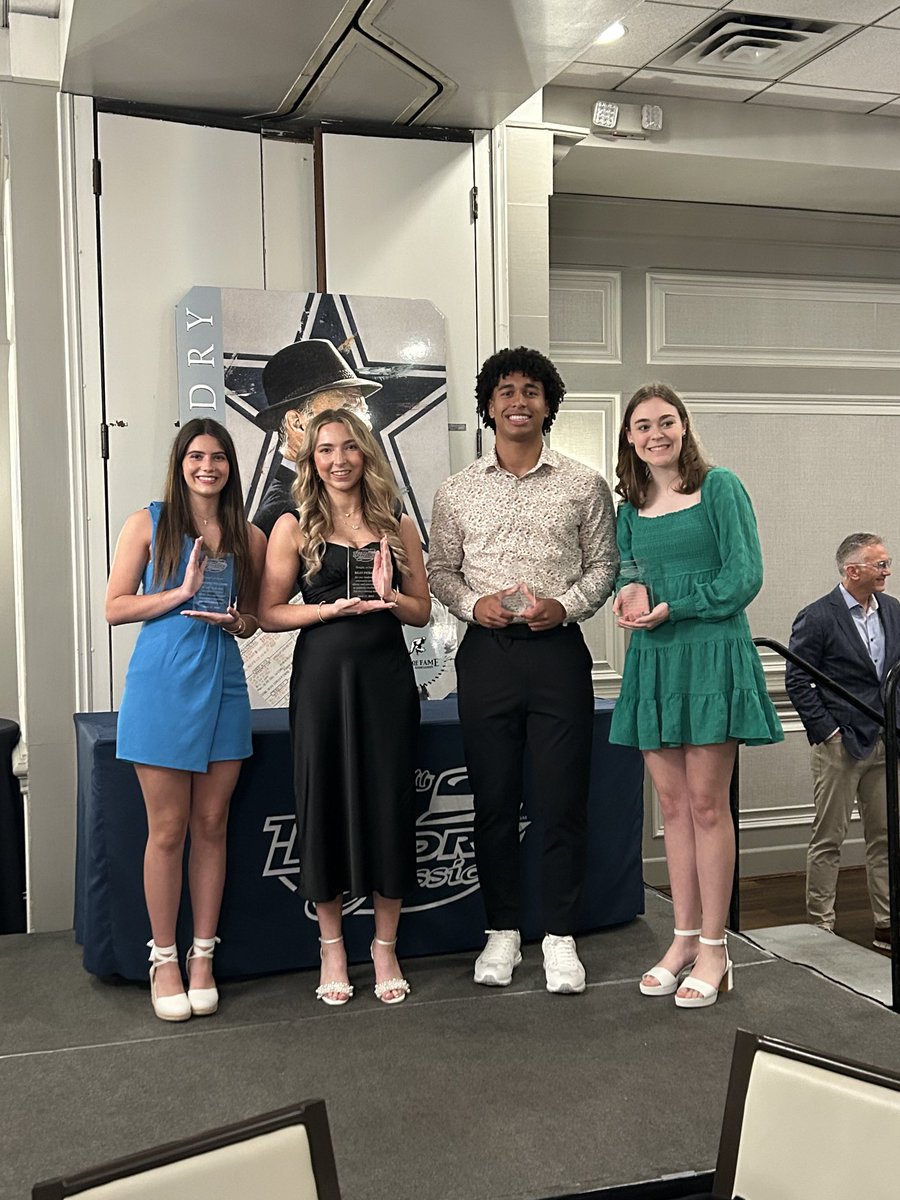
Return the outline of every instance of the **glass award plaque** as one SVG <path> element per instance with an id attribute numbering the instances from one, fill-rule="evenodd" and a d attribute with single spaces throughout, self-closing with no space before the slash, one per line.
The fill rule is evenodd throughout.
<path id="1" fill-rule="evenodd" d="M 633 585 L 636 589 L 629 595 L 622 595 L 623 605 L 628 608 L 632 607 L 632 595 L 635 600 L 640 596 L 636 588 L 643 588 L 646 593 L 646 605 L 642 604 L 636 605 L 643 612 L 650 612 L 655 606 L 652 587 L 643 564 L 636 560 L 622 560 L 619 569 L 620 595 Z"/>
<path id="2" fill-rule="evenodd" d="M 536 597 L 533 584 L 521 581 L 516 584 L 508 584 L 509 587 L 517 586 L 518 590 L 504 597 L 501 601 L 501 607 L 508 611 L 518 615 L 531 607 Z"/>
<path id="3" fill-rule="evenodd" d="M 377 549 L 370 547 L 357 548 L 347 547 L 347 597 L 353 599 L 376 600 L 381 598 L 373 585 L 372 575 Z"/>
<path id="4" fill-rule="evenodd" d="M 232 602 L 233 596 L 233 562 L 230 554 L 223 558 L 206 557 L 204 579 L 199 590 L 195 594 L 190 603 L 190 608 L 195 611 L 224 614 Z"/>

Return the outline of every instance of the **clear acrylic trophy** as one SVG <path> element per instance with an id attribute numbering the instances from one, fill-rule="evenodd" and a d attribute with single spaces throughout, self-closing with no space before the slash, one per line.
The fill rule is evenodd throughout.
<path id="1" fill-rule="evenodd" d="M 190 602 L 190 606 L 194 611 L 224 614 L 232 602 L 233 596 L 233 561 L 230 554 L 223 557 L 207 557 L 205 561 L 204 579 L 199 589 Z"/>

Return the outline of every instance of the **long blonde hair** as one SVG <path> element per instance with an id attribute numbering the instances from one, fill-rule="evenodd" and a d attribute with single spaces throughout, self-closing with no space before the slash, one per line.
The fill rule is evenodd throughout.
<path id="1" fill-rule="evenodd" d="M 324 484 L 316 468 L 314 454 L 320 430 L 327 424 L 340 423 L 345 426 L 363 454 L 364 463 L 360 486 L 362 521 L 380 537 L 386 536 L 401 573 L 409 574 L 408 559 L 400 535 L 400 504 L 398 491 L 388 462 L 374 435 L 357 415 L 346 409 L 326 409 L 312 418 L 306 426 L 303 443 L 296 458 L 297 478 L 291 490 L 297 505 L 300 531 L 304 544 L 303 555 L 306 565 L 303 578 L 311 578 L 320 571 L 326 542 L 334 532 L 332 507 Z"/>

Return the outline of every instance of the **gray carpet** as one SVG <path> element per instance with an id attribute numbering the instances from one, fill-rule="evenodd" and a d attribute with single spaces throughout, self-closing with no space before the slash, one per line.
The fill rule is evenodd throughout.
<path id="1" fill-rule="evenodd" d="M 510 989 L 482 989 L 470 983 L 471 955 L 407 960 L 414 995 L 398 1007 L 380 1006 L 371 993 L 370 970 L 353 968 L 357 997 L 343 1010 L 328 1009 L 313 1000 L 314 975 L 309 972 L 225 985 L 217 1017 L 168 1026 L 153 1018 L 145 988 L 104 984 L 84 974 L 71 934 L 0 938 L 0 1199 L 25 1200 L 34 1181 L 301 1099 L 321 1095 L 327 1100 L 344 1200 L 538 1200 L 681 1171 L 707 1170 L 714 1161 L 735 1028 L 749 1028 L 900 1069 L 900 1043 L 894 1014 L 809 971 L 733 937 L 736 988 L 712 1009 L 696 1012 L 677 1011 L 670 1000 L 641 998 L 634 981 L 668 941 L 672 913 L 666 901 L 648 892 L 646 918 L 580 940 L 590 985 L 583 997 L 550 996 L 544 989 L 539 945 L 529 946 Z"/>

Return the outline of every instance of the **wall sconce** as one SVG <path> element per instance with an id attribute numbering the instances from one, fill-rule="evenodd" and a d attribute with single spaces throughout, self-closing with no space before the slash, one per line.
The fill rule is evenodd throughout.
<path id="1" fill-rule="evenodd" d="M 591 133 L 598 136 L 616 138 L 646 139 L 649 133 L 662 130 L 663 126 L 663 112 L 661 106 L 653 105 L 621 104 L 609 101 L 596 101 L 593 106 L 591 120 Z"/>

